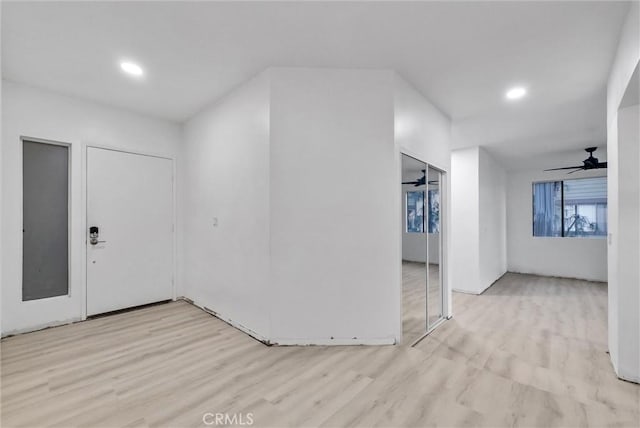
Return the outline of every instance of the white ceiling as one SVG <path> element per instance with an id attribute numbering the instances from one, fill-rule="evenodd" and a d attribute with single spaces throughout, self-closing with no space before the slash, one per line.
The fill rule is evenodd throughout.
<path id="1" fill-rule="evenodd" d="M 603 146 L 605 137 L 605 85 L 628 2 L 309 2 L 24 2 L 2 2 L 2 71 L 5 78 L 177 121 L 184 121 L 217 98 L 269 66 L 303 66 L 361 68 L 390 68 L 398 71 L 454 121 L 454 148 L 483 145 L 510 167 L 527 160 L 523 153 L 578 149 L 591 145 Z M 147 72 L 143 80 L 132 79 L 122 74 L 117 65 L 122 58 L 139 62 Z M 515 104 L 504 101 L 504 91 L 515 83 L 529 87 L 529 96 Z"/>

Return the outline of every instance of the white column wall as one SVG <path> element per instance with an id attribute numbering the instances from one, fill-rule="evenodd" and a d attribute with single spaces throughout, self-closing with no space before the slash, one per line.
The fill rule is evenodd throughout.
<path id="1" fill-rule="evenodd" d="M 271 301 L 272 341 L 279 344 L 372 344 L 398 342 L 400 251 L 397 226 L 400 213 L 395 202 L 399 193 L 399 177 L 393 143 L 393 108 L 392 73 L 385 71 L 318 69 L 272 69 L 270 186 L 271 198 L 271 278 L 273 293 Z"/>
<path id="2" fill-rule="evenodd" d="M 640 61 L 640 4 L 632 2 L 622 30 L 617 52 L 610 72 L 607 89 L 607 144 L 608 172 L 608 206 L 609 228 L 608 267 L 608 283 L 609 349 L 613 366 L 618 376 L 628 380 L 640 382 L 640 363 L 635 355 L 640 339 L 640 327 L 637 316 L 640 305 L 637 296 L 638 283 L 628 274 L 630 267 L 621 266 L 621 254 L 625 248 L 626 224 L 621 223 L 620 212 L 625 209 L 622 194 L 625 185 L 622 181 L 625 177 L 623 169 L 624 165 L 619 165 L 619 160 L 632 155 L 624 145 L 619 145 L 619 108 L 635 69 Z M 638 261 L 631 262 L 636 266 Z M 637 241 L 631 245 L 639 245 Z"/>
<path id="3" fill-rule="evenodd" d="M 640 316 L 640 239 L 640 173 L 638 169 L 638 159 L 640 159 L 640 106 L 636 105 L 618 110 L 618 145 L 619 155 L 617 165 L 619 175 L 618 186 L 618 235 L 617 240 L 618 254 L 617 261 L 619 294 L 622 298 L 618 302 L 618 324 L 621 329 L 618 333 L 623 337 L 618 346 L 618 373 L 621 378 L 640 382 Z"/>
<path id="4" fill-rule="evenodd" d="M 451 156 L 452 184 L 451 189 L 452 233 L 452 250 L 453 258 L 452 263 L 455 267 L 452 272 L 452 290 L 476 294 L 480 294 L 480 261 L 479 253 L 480 243 L 480 230 L 479 226 L 480 218 L 479 167 L 479 146 L 470 148 L 452 151 Z"/>
<path id="5" fill-rule="evenodd" d="M 479 290 L 483 291 L 489 287 L 507 271 L 507 238 L 506 185 L 507 187 L 506 173 L 502 166 L 481 147 L 478 158 L 479 188 Z"/>
<path id="6" fill-rule="evenodd" d="M 453 274 L 454 282 L 454 290 L 475 294 L 480 294 L 489 287 L 506 272 L 507 265 L 506 242 L 506 173 L 500 164 L 494 160 L 486 150 L 478 146 L 452 151 L 452 169 L 453 250 L 456 269 Z"/>

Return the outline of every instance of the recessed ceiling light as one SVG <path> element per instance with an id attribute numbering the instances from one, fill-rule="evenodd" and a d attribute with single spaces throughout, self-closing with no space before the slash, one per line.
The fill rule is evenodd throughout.
<path id="1" fill-rule="evenodd" d="M 125 61 L 120 63 L 120 66 L 123 71 L 127 73 L 135 76 L 139 76 L 143 75 L 143 71 L 141 67 L 138 65 L 134 63 Z"/>
<path id="2" fill-rule="evenodd" d="M 518 99 L 523 97 L 527 94 L 527 90 L 523 87 L 514 87 L 507 91 L 506 96 L 507 99 L 512 100 Z"/>

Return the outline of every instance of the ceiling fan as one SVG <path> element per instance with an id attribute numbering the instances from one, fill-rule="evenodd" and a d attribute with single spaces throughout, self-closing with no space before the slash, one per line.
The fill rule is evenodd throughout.
<path id="1" fill-rule="evenodd" d="M 403 184 L 412 184 L 416 187 L 422 186 L 425 185 L 426 181 L 426 170 L 422 168 L 421 172 L 422 170 L 423 176 L 418 179 L 414 181 L 404 182 L 401 183 Z M 434 184 L 438 184 L 438 180 L 431 180 L 428 182 L 430 185 Z"/>
<path id="2" fill-rule="evenodd" d="M 607 162 L 599 162 L 598 159 L 593 156 L 593 152 L 597 150 L 597 147 L 589 147 L 584 150 L 589 153 L 589 157 L 583 161 L 583 166 L 576 166 L 557 168 L 547 169 L 543 171 L 568 170 L 574 170 L 569 172 L 569 174 L 576 172 L 580 170 L 586 170 L 607 168 Z"/>

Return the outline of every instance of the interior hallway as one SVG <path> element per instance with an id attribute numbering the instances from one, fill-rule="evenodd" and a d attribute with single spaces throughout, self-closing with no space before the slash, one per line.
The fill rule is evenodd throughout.
<path id="1" fill-rule="evenodd" d="M 640 425 L 640 386 L 616 379 L 606 352 L 606 284 L 508 273 L 481 296 L 454 293 L 454 316 L 414 348 L 398 346 L 267 347 L 186 302 L 176 302 L 13 337 L 2 339 L 2 426 L 201 426 L 204 412 L 252 413 L 256 426 L 462 426 L 565 426 Z"/>

